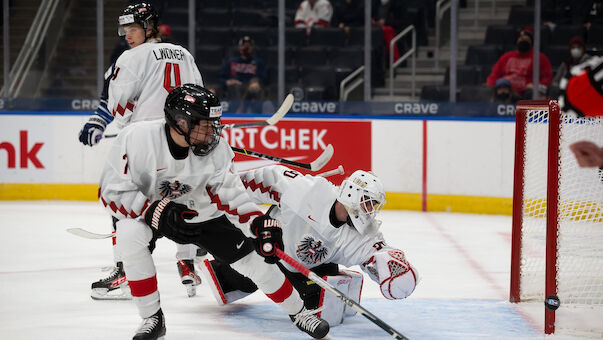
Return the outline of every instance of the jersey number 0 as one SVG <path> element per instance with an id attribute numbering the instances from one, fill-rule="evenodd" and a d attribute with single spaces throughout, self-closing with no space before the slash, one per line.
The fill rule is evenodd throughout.
<path id="1" fill-rule="evenodd" d="M 172 91 L 175 87 L 177 87 L 181 85 L 181 78 L 179 68 L 179 64 L 171 63 L 166 63 L 164 73 L 164 87 L 168 92 L 168 93 Z M 174 81 L 174 86 L 172 86 L 172 69 L 173 67 Z"/>

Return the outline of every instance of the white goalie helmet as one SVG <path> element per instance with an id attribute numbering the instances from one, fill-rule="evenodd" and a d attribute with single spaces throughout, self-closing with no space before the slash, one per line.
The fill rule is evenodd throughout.
<path id="1" fill-rule="evenodd" d="M 346 209 L 353 225 L 361 234 L 366 235 L 376 232 L 381 222 L 375 219 L 375 217 L 385 204 L 385 195 L 382 182 L 372 173 L 360 170 L 358 170 L 340 184 L 339 194 L 337 199 Z"/>

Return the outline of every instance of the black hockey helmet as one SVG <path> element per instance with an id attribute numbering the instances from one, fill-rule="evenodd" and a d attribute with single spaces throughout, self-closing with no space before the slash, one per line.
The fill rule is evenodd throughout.
<path id="1" fill-rule="evenodd" d="M 120 36 L 125 36 L 125 31 L 123 27 L 134 24 L 139 24 L 145 31 L 151 23 L 155 35 L 158 31 L 159 17 L 158 13 L 152 5 L 144 2 L 133 5 L 130 5 L 124 9 L 119 17 L 118 22 L 119 23 L 118 32 Z"/>
<path id="2" fill-rule="evenodd" d="M 205 88 L 201 86 L 193 84 L 186 84 L 177 87 L 169 93 L 166 99 L 164 108 L 166 123 L 183 136 L 192 149 L 195 155 L 204 156 L 211 152 L 219 144 L 222 127 L 220 119 L 222 114 L 222 108 L 219 100 L 216 95 Z M 209 121 L 213 132 L 208 141 L 204 143 L 196 143 L 191 140 L 191 133 L 198 124 L 203 121 Z M 193 134 L 193 140 L 198 140 L 197 136 Z M 199 138 L 206 138 L 204 135 Z"/>

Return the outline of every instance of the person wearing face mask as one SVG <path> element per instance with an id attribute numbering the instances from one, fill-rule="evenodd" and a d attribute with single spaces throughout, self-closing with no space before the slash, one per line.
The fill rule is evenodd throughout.
<path id="1" fill-rule="evenodd" d="M 570 39 L 569 46 L 569 57 L 560 65 L 555 74 L 553 81 L 553 85 L 558 87 L 562 78 L 569 78 L 571 68 L 586 61 L 592 57 L 589 54 L 585 53 L 585 46 L 584 39 L 580 36 L 575 36 Z"/>
<path id="2" fill-rule="evenodd" d="M 487 79 L 487 85 L 494 87 L 496 86 L 496 81 L 501 78 L 505 78 L 509 80 L 512 89 L 523 98 L 531 98 L 533 73 L 533 37 L 532 30 L 529 26 L 521 31 L 516 41 L 517 49 L 503 54 L 496 63 Z M 539 84 L 544 84 L 547 88 L 551 86 L 552 80 L 552 70 L 551 65 L 547 57 L 540 51 L 540 61 Z"/>
<path id="3" fill-rule="evenodd" d="M 232 99 L 242 99 L 245 92 L 252 78 L 258 78 L 260 88 L 266 81 L 266 69 L 264 61 L 260 58 L 254 56 L 254 51 L 255 47 L 253 39 L 249 36 L 245 36 L 239 40 L 238 46 L 239 56 L 229 59 L 223 66 L 219 75 L 219 81 L 222 86 L 227 98 Z"/>
<path id="4" fill-rule="evenodd" d="M 496 86 L 494 89 L 492 97 L 490 102 L 497 103 L 501 103 L 508 104 L 517 102 L 519 96 L 512 90 L 510 80 L 503 78 L 501 78 L 496 81 Z"/>

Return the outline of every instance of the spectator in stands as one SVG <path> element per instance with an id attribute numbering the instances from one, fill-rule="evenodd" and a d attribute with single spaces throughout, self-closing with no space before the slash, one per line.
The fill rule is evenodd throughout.
<path id="1" fill-rule="evenodd" d="M 306 28 L 306 33 L 309 35 L 314 26 L 321 27 L 329 27 L 333 14 L 333 9 L 330 2 L 327 0 L 303 0 L 297 10 L 294 21 L 294 26 L 297 28 Z"/>
<path id="2" fill-rule="evenodd" d="M 521 98 L 531 98 L 533 73 L 533 37 L 532 30 L 529 26 L 521 31 L 516 41 L 517 49 L 503 54 L 496 63 L 487 79 L 487 85 L 495 87 L 497 79 L 504 78 L 509 80 L 514 91 L 519 94 Z M 539 83 L 544 85 L 550 88 L 552 81 L 552 70 L 551 65 L 547 57 L 540 51 Z"/>
<path id="3" fill-rule="evenodd" d="M 389 58 L 389 48 L 390 42 L 402 28 L 402 17 L 406 11 L 403 1 L 387 0 L 372 0 L 372 25 L 382 28 L 385 46 L 386 58 Z M 397 60 L 400 56 L 400 55 L 397 45 L 394 48 L 394 60 Z"/>
<path id="4" fill-rule="evenodd" d="M 229 99 L 242 99 L 243 95 L 247 90 L 252 78 L 258 78 L 257 86 L 263 87 L 266 81 L 267 76 L 264 61 L 260 58 L 254 56 L 254 41 L 249 36 L 245 36 L 238 41 L 238 48 L 240 56 L 229 59 L 223 66 L 219 75 L 219 81 L 225 92 L 225 96 Z"/>
<path id="5" fill-rule="evenodd" d="M 159 25 L 159 32 L 161 37 L 161 41 L 163 42 L 172 43 L 173 41 L 173 39 L 171 33 L 171 28 L 170 26 L 166 24 L 161 24 L 163 25 Z"/>
<path id="6" fill-rule="evenodd" d="M 512 90 L 510 81 L 505 78 L 500 78 L 496 81 L 496 85 L 493 91 L 491 102 L 497 103 L 501 103 L 510 104 L 515 103 L 519 100 L 519 96 Z"/>
<path id="7" fill-rule="evenodd" d="M 584 39 L 580 36 L 575 36 L 570 39 L 569 46 L 569 53 L 570 57 L 563 62 L 559 67 L 556 72 L 553 81 L 553 86 L 558 87 L 561 79 L 565 78 L 569 78 L 570 73 L 570 69 L 574 66 L 582 63 L 589 59 L 591 56 L 585 52 L 585 46 Z"/>
<path id="8" fill-rule="evenodd" d="M 342 0 L 335 3 L 334 10 L 334 14 L 333 23 L 336 27 L 347 29 L 350 27 L 356 27 L 364 25 L 364 8 L 362 0 Z"/>
<path id="9" fill-rule="evenodd" d="M 274 106 L 271 101 L 267 100 L 267 95 L 266 90 L 262 87 L 260 79 L 258 77 L 254 77 L 250 79 L 250 80 L 246 90 L 242 98 L 244 102 L 239 107 L 237 110 L 237 113 L 267 113 L 274 112 Z"/>

